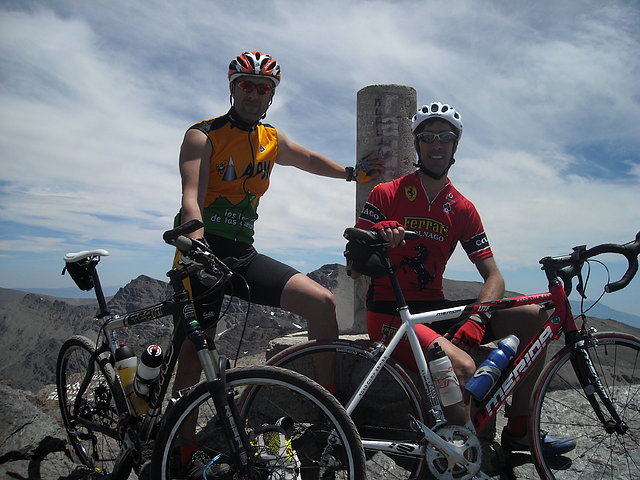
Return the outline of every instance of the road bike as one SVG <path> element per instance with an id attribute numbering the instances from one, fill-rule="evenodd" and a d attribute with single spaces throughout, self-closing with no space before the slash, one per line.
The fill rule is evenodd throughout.
<path id="1" fill-rule="evenodd" d="M 227 359 L 218 354 L 213 340 L 204 332 L 196 318 L 193 302 L 182 281 L 195 274 L 216 293 L 223 294 L 225 285 L 233 274 L 226 264 L 215 257 L 205 242 L 190 239 L 185 236 L 201 227 L 201 222 L 193 221 L 164 233 L 164 241 L 178 248 L 184 261 L 167 273 L 174 295 L 162 303 L 122 314 L 109 314 L 96 266 L 107 251 L 98 249 L 65 255 L 66 268 L 81 289 L 94 289 L 99 308 L 96 319 L 101 326 L 97 340 L 75 335 L 62 344 L 57 360 L 56 383 L 62 417 L 70 442 L 81 462 L 110 479 L 127 479 L 132 470 L 141 478 L 161 479 L 184 478 L 261 480 L 290 479 L 365 479 L 364 452 L 355 426 L 338 401 L 316 383 L 298 373 L 272 366 L 254 366 L 229 369 Z M 132 326 L 167 316 L 173 317 L 173 328 L 169 345 L 160 367 L 157 379 L 149 386 L 147 412 L 142 415 L 133 407 L 135 398 L 115 368 L 119 343 L 116 335 Z M 194 343 L 206 380 L 180 392 L 177 398 L 165 399 L 184 339 Z M 185 452 L 197 452 L 196 477 L 188 471 L 194 467 L 194 458 L 187 463 L 181 459 Z"/>
<path id="2" fill-rule="evenodd" d="M 628 268 L 620 280 L 605 285 L 605 292 L 612 292 L 626 287 L 637 272 L 640 247 L 640 232 L 633 241 L 623 245 L 603 244 L 588 249 L 584 246 L 575 247 L 570 255 L 543 258 L 540 263 L 549 283 L 548 292 L 480 303 L 474 303 L 428 312 L 411 314 L 387 252 L 388 244 L 375 232 L 351 228 L 345 231 L 345 238 L 368 249 L 381 259 L 395 293 L 401 324 L 397 331 L 388 333 L 387 342 L 317 341 L 290 347 L 271 358 L 267 364 L 288 368 L 317 379 L 314 357 L 319 354 L 334 356 L 336 395 L 343 403 L 359 429 L 368 461 L 378 463 L 386 472 L 384 478 L 423 479 L 429 474 L 438 479 L 489 479 L 482 469 L 482 448 L 478 437 L 551 342 L 564 334 L 565 344 L 548 363 L 539 377 L 531 403 L 529 443 L 536 468 L 542 479 L 602 478 L 626 480 L 640 477 L 640 340 L 632 335 L 614 332 L 600 333 L 590 326 L 585 315 L 573 316 L 568 300 L 574 276 L 578 278 L 577 290 L 584 292 L 582 269 L 594 257 L 606 253 L 622 254 L 628 262 Z M 472 419 L 465 427 L 447 422 L 414 327 L 423 324 L 531 304 L 542 304 L 552 311 L 545 324 L 513 361 L 482 401 L 472 400 Z M 544 429 L 577 439 L 577 447 L 564 455 L 546 456 L 542 454 L 541 433 Z M 393 351 L 404 336 L 408 338 L 417 366 L 419 379 L 391 357 Z M 418 239 L 414 232 L 406 232 L 406 238 Z"/>

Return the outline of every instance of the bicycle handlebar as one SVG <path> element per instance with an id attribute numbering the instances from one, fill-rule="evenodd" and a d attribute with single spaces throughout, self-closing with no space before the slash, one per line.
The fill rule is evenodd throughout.
<path id="1" fill-rule="evenodd" d="M 587 249 L 585 245 L 574 247 L 571 255 L 555 257 L 545 257 L 541 259 L 539 263 L 543 265 L 542 270 L 556 274 L 562 279 L 568 296 L 571 290 L 572 280 L 573 276 L 579 276 L 584 262 L 591 258 L 604 253 L 611 253 L 623 255 L 627 259 L 628 267 L 626 271 L 618 281 L 608 283 L 604 288 L 607 293 L 611 293 L 626 287 L 637 273 L 638 269 L 638 256 L 640 253 L 640 232 L 636 234 L 635 240 L 622 245 L 609 243 L 595 246 L 591 248 Z"/>
<path id="2" fill-rule="evenodd" d="M 352 227 L 346 228 L 343 235 L 345 239 L 357 242 L 372 248 L 379 248 L 388 247 L 389 243 L 382 239 L 378 232 L 372 230 L 368 230 Z M 420 238 L 418 233 L 406 229 L 404 236 L 405 240 L 417 240 Z"/>
<path id="3" fill-rule="evenodd" d="M 199 267 L 197 274 L 203 284 L 210 286 L 215 285 L 228 278 L 232 272 L 224 262 L 218 259 L 204 240 L 190 238 L 185 236 L 203 227 L 202 222 L 194 219 L 171 230 L 164 232 L 163 237 L 164 241 L 169 244 L 176 247 L 189 262 Z"/>
<path id="4" fill-rule="evenodd" d="M 196 231 L 204 226 L 199 220 L 193 219 L 173 229 L 164 232 L 163 236 L 163 240 L 168 244 L 176 246 L 175 243 L 178 237 L 187 235 Z"/>
<path id="5" fill-rule="evenodd" d="M 549 275 L 558 277 L 563 281 L 567 296 L 571 291 L 573 277 L 580 276 L 580 282 L 577 288 L 580 293 L 584 294 L 580 271 L 585 261 L 591 258 L 604 253 L 622 254 L 628 260 L 628 268 L 620 280 L 609 283 L 605 286 L 605 292 L 610 293 L 625 288 L 636 274 L 638 270 L 638 256 L 640 252 L 640 232 L 636 234 L 635 240 L 622 245 L 609 243 L 598 245 L 588 249 L 584 245 L 575 247 L 571 255 L 555 257 L 543 257 L 539 263 L 543 265 L 542 269 Z M 343 235 L 347 240 L 356 242 L 374 249 L 381 249 L 389 246 L 388 242 L 384 241 L 376 231 L 354 228 L 346 228 Z M 405 240 L 415 240 L 420 238 L 416 232 L 410 231 L 405 231 Z"/>

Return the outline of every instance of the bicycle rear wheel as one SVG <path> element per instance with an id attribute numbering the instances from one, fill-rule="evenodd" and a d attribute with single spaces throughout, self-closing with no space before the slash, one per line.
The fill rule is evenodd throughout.
<path id="1" fill-rule="evenodd" d="M 593 336 L 598 342 L 588 349 L 591 359 L 605 389 L 620 416 L 626 423 L 628 430 L 623 434 L 605 428 L 594 412 L 577 380 L 571 361 L 572 351 L 566 347 L 554 357 L 539 378 L 532 401 L 533 412 L 530 438 L 534 461 L 541 477 L 552 479 L 599 478 L 626 480 L 640 477 L 640 341 L 632 336 L 614 333 L 600 333 Z M 575 449 L 562 455 L 546 456 L 541 451 L 540 431 L 545 431 L 576 439 L 577 445 Z M 602 408 L 604 414 L 608 418 L 608 412 Z"/>
<path id="2" fill-rule="evenodd" d="M 389 359 L 351 415 L 363 441 L 369 469 L 376 472 L 379 478 L 392 479 L 423 479 L 427 469 L 424 455 L 417 449 L 413 450 L 410 445 L 416 445 L 419 441 L 418 435 L 410 426 L 410 415 L 427 424 L 422 408 L 422 401 L 413 381 L 404 370 L 393 359 Z M 333 359 L 335 395 L 345 406 L 356 391 L 362 381 L 373 368 L 377 359 L 373 357 L 371 348 L 351 341 L 339 340 L 335 341 L 315 341 L 288 348 L 271 359 L 267 363 L 296 371 L 319 382 L 319 371 L 327 362 L 327 358 Z M 393 442 L 393 451 L 383 451 L 375 445 L 374 441 Z"/>
<path id="3" fill-rule="evenodd" d="M 126 399 L 106 354 L 100 356 L 97 361 L 90 361 L 95 351 L 94 343 L 84 336 L 72 336 L 62 345 L 57 359 L 56 372 L 57 391 L 62 419 L 70 441 L 81 463 L 102 474 L 113 474 L 116 457 L 120 454 L 121 443 L 118 432 L 118 421 L 120 414 L 128 412 Z M 119 466 L 118 478 L 126 478 L 132 468 L 128 466 Z M 81 392 L 82 383 L 86 384 Z"/>
<path id="4" fill-rule="evenodd" d="M 329 478 L 341 480 L 357 480 L 366 478 L 363 449 L 354 424 L 337 401 L 317 384 L 297 373 L 274 367 L 245 367 L 226 371 L 227 389 L 232 392 L 242 423 L 252 446 L 248 461 L 260 479 L 314 479 Z M 222 427 L 207 383 L 202 383 L 171 407 L 160 429 L 152 459 L 152 478 L 164 480 L 179 478 L 189 478 L 195 474 L 201 477 L 204 469 L 210 478 L 236 479 L 237 469 L 229 454 L 225 431 Z M 197 452 L 199 464 L 195 462 L 191 452 Z"/>

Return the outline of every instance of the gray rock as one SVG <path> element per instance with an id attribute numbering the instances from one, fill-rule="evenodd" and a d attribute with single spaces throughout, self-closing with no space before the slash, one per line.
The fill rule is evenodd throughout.
<path id="1" fill-rule="evenodd" d="M 5 385 L 0 385 L 0 478 L 54 479 L 65 478 L 76 468 L 67 447 L 66 433 L 52 416 L 43 411 L 23 392 L 15 390 Z"/>

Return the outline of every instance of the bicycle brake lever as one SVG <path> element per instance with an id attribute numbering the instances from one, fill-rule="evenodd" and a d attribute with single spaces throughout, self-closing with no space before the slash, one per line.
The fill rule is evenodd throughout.
<path id="1" fill-rule="evenodd" d="M 557 271 L 557 275 L 562 281 L 566 296 L 569 297 L 572 291 L 573 286 L 572 283 L 572 279 L 574 275 L 573 270 L 574 272 L 574 266 L 570 266 L 561 269 Z"/>
<path id="2" fill-rule="evenodd" d="M 576 290 L 580 295 L 582 299 L 587 299 L 587 297 L 585 293 L 583 280 L 581 271 L 579 271 L 577 275 L 578 279 L 578 283 L 576 286 Z"/>

